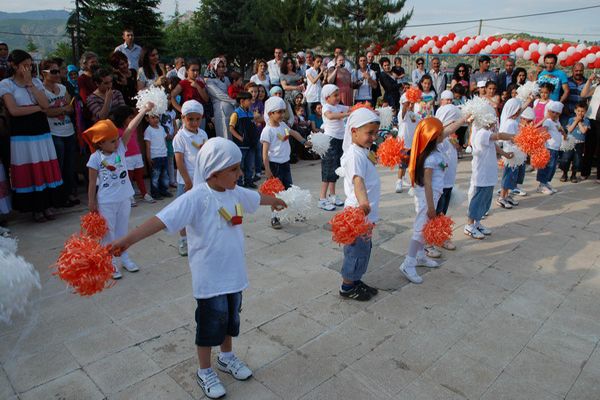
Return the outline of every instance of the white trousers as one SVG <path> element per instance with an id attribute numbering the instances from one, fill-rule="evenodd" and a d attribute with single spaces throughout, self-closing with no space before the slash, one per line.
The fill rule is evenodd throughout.
<path id="1" fill-rule="evenodd" d="M 110 243 L 117 239 L 124 237 L 128 231 L 128 224 L 131 211 L 131 204 L 129 198 L 120 202 L 100 203 L 98 205 L 99 212 L 104 217 L 107 222 L 109 230 L 102 240 L 102 244 L 105 245 Z M 123 262 L 128 262 L 129 260 L 128 252 L 123 252 L 120 258 Z M 119 257 L 113 257 L 113 264 L 118 265 Z"/>
<path id="2" fill-rule="evenodd" d="M 423 229 L 425 225 L 429 219 L 427 215 L 427 203 L 425 194 L 425 190 L 421 187 L 415 186 L 414 191 L 414 201 L 416 214 L 415 219 L 413 226 L 413 232 L 412 239 L 424 244 Z M 437 206 L 437 203 L 442 193 L 433 191 L 433 203 L 434 210 Z"/>

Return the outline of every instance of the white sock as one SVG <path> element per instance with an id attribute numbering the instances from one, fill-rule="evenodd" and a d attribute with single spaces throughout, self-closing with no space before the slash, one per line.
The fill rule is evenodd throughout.
<path id="1" fill-rule="evenodd" d="M 426 254 L 424 250 L 419 250 L 417 253 L 416 258 L 418 259 L 422 258 L 426 256 Z"/>
<path id="2" fill-rule="evenodd" d="M 207 376 L 208 374 L 212 372 L 212 368 L 210 367 L 205 369 L 199 368 L 198 367 L 197 373 L 200 377 Z"/>
<path id="3" fill-rule="evenodd" d="M 414 267 L 416 264 L 416 258 L 407 255 L 405 259 L 407 266 L 414 268 Z"/>
<path id="4" fill-rule="evenodd" d="M 219 355 L 219 359 L 222 361 L 228 361 L 235 356 L 233 352 L 221 352 Z"/>

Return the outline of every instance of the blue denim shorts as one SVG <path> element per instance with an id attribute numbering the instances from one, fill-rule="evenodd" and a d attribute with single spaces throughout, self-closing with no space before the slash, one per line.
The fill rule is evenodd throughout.
<path id="1" fill-rule="evenodd" d="M 501 182 L 502 189 L 507 189 L 511 190 L 516 188 L 517 186 L 519 175 L 520 167 L 513 168 L 505 165 Z"/>
<path id="2" fill-rule="evenodd" d="M 362 237 L 358 237 L 353 244 L 344 246 L 344 256 L 341 273 L 342 277 L 347 280 L 356 281 L 361 280 L 362 276 L 366 273 L 370 257 L 372 246 L 371 238 Z"/>
<path id="3" fill-rule="evenodd" d="M 494 186 L 488 186 L 486 187 L 475 187 L 474 192 L 468 207 L 468 217 L 476 221 L 480 221 L 487 211 L 489 210 L 493 196 Z"/>
<path id="4" fill-rule="evenodd" d="M 230 336 L 235 337 L 239 335 L 240 319 L 239 314 L 241 310 L 242 300 L 242 292 L 221 295 L 206 299 L 197 299 L 197 307 L 195 313 L 195 320 L 197 324 L 195 344 L 202 347 L 209 347 L 221 345 L 224 341 L 226 336 Z"/>

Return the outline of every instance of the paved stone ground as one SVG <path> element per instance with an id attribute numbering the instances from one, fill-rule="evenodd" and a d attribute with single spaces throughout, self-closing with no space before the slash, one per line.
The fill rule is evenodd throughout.
<path id="1" fill-rule="evenodd" d="M 323 226 L 333 213 L 319 212 L 305 224 L 287 225 L 279 232 L 269 228 L 267 209 L 245 219 L 247 256 L 251 287 L 244 295 L 241 337 L 235 341 L 235 350 L 256 372 L 249 382 L 236 382 L 224 376 L 229 398 L 234 399 L 544 399 L 600 399 L 600 186 L 590 182 L 555 185 L 562 191 L 554 196 L 530 195 L 513 211 L 494 209 L 486 223 L 495 230 L 493 236 L 478 242 L 461 234 L 464 208 L 451 211 L 458 223 L 455 237 L 458 251 L 444 253 L 444 265 L 437 270 L 425 272 L 423 285 L 410 285 L 397 271 L 407 248 L 414 211 L 408 194 L 393 194 L 394 174 L 382 169 L 381 224 L 375 229 L 373 254 L 365 281 L 384 290 L 368 304 L 342 300 L 337 294 L 342 253 Z M 194 309 L 187 259 L 177 256 L 176 238 L 161 233 L 132 248 L 131 254 L 143 269 L 135 275 L 124 272 L 124 278 L 114 287 L 89 299 L 73 295 L 47 268 L 56 258 L 66 237 L 77 230 L 80 210 L 61 216 L 56 222 L 39 225 L 21 219 L 10 226 L 20 239 L 20 252 L 39 269 L 43 285 L 26 316 L 17 318 L 11 326 L 0 326 L 0 399 L 202 399 L 202 394 L 194 379 L 197 362 L 193 343 Z M 320 173 L 318 164 L 303 162 L 292 169 L 296 183 L 316 194 Z M 130 226 L 140 224 L 165 203 L 143 204 L 133 210 Z M 465 189 L 470 163 L 460 162 L 458 183 Z M 525 189 L 534 192 L 534 175 L 527 174 Z"/>

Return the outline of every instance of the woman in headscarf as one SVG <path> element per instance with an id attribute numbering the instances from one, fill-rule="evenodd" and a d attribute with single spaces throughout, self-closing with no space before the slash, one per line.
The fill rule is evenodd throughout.
<path id="1" fill-rule="evenodd" d="M 67 91 L 71 97 L 79 96 L 79 88 L 77 80 L 78 76 L 78 68 L 74 65 L 67 65 L 67 83 L 66 85 Z"/>
<path id="2" fill-rule="evenodd" d="M 236 101 L 228 96 L 227 90 L 230 84 L 229 79 L 225 76 L 226 66 L 222 58 L 217 57 L 212 59 L 207 70 L 208 78 L 206 83 L 208 92 L 213 106 L 215 131 L 217 136 L 225 138 L 229 138 L 228 125 L 229 119 L 236 105 Z"/>

